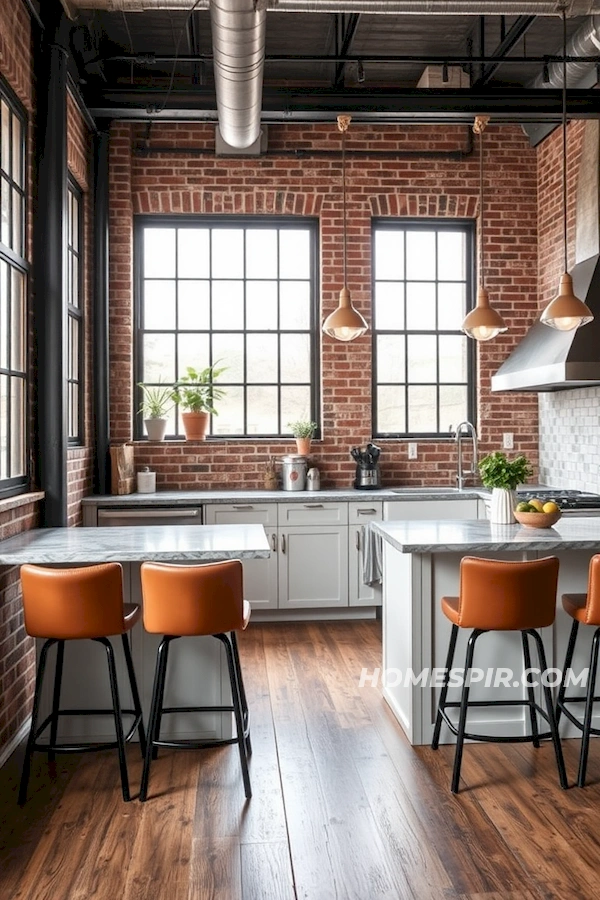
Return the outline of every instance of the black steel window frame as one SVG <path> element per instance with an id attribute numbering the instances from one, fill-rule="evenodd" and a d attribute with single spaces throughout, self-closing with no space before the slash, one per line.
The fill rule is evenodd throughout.
<path id="1" fill-rule="evenodd" d="M 315 217 L 263 215 L 162 215 L 134 215 L 134 410 L 139 410 L 142 400 L 142 391 L 137 385 L 143 381 L 144 362 L 143 357 L 143 337 L 146 332 L 143 326 L 144 232 L 146 228 L 186 228 L 233 229 L 237 228 L 259 230 L 307 229 L 310 234 L 310 263 L 311 267 L 310 290 L 310 319 L 307 331 L 310 338 L 310 419 L 317 423 L 316 440 L 321 436 L 320 415 L 320 372 L 319 357 L 320 343 L 319 294 L 319 222 Z M 243 434 L 207 434 L 207 440 L 277 440 L 290 437 L 290 432 L 266 434 L 248 434 L 245 427 Z M 140 414 L 134 417 L 134 440 L 145 440 Z M 244 400 L 244 423 L 247 424 L 247 383 L 245 377 L 242 384 Z M 181 431 L 176 434 L 167 434 L 167 439 L 182 440 L 184 435 Z M 233 334 L 250 334 L 254 332 L 244 329 L 231 330 Z M 277 389 L 279 394 L 281 388 L 279 359 Z M 278 329 L 273 333 L 306 333 Z M 177 372 L 177 345 L 175 341 L 175 371 Z M 220 381 L 226 387 L 226 379 L 221 377 Z M 220 328 L 217 333 L 229 333 Z M 213 330 L 209 329 L 207 333 L 212 336 Z"/>
<path id="2" fill-rule="evenodd" d="M 475 223 L 472 219 L 408 218 L 386 218 L 372 218 L 372 235 L 371 244 L 373 315 L 372 341 L 373 367 L 372 392 L 372 426 L 373 436 L 378 438 L 403 439 L 436 440 L 449 437 L 449 431 L 427 432 L 382 432 L 378 430 L 377 390 L 380 384 L 376 381 L 377 365 L 377 337 L 384 334 L 409 334 L 434 336 L 463 334 L 460 321 L 454 330 L 407 330 L 406 325 L 406 290 L 404 294 L 404 318 L 405 328 L 401 330 L 378 330 L 375 312 L 375 287 L 376 283 L 375 260 L 375 235 L 377 231 L 385 230 L 402 231 L 463 231 L 466 237 L 465 283 L 466 287 L 466 312 L 473 308 L 474 302 L 475 267 Z M 466 418 L 476 426 L 476 365 L 475 342 L 465 337 L 467 344 L 467 405 Z M 436 388 L 436 416 L 439 428 L 439 417 L 440 413 L 439 394 L 441 384 L 439 377 L 439 354 L 436 358 L 437 381 L 427 384 Z M 408 378 L 408 356 L 405 355 L 405 407 L 408 424 L 408 388 L 413 385 Z M 435 284 L 440 283 L 436 277 Z"/>
<path id="3" fill-rule="evenodd" d="M 67 187 L 67 200 L 68 206 L 67 219 L 68 223 L 67 238 L 67 322 L 69 327 L 72 320 L 78 323 L 77 371 L 73 376 L 71 332 L 70 327 L 67 328 L 68 340 L 68 355 L 67 378 L 69 411 L 68 420 L 71 425 L 72 418 L 77 422 L 78 435 L 73 435 L 69 426 L 68 443 L 70 447 L 82 446 L 84 442 L 84 342 L 84 276 L 85 258 L 83 217 L 84 213 L 84 195 L 74 178 L 69 173 Z M 71 240 L 72 223 L 71 213 L 73 199 L 77 204 L 77 248 Z M 71 386 L 78 388 L 77 416 L 71 416 Z M 73 283 L 72 275 L 73 269 L 72 263 L 75 258 L 77 265 L 77 275 L 76 284 Z M 75 291 L 77 292 L 78 305 L 71 303 Z"/>
<path id="4" fill-rule="evenodd" d="M 28 425 L 29 393 L 27 327 L 29 308 L 28 300 L 30 263 L 26 257 L 26 226 L 28 211 L 27 193 L 28 183 L 27 157 L 28 121 L 26 110 L 6 80 L 0 74 L 0 97 L 7 105 L 12 115 L 19 120 L 21 133 L 20 157 L 23 185 L 19 186 L 11 178 L 7 178 L 0 161 L 0 178 L 5 179 L 21 198 L 20 223 L 21 229 L 20 242 L 24 254 L 18 254 L 10 247 L 2 243 L 0 231 L 0 259 L 7 264 L 9 273 L 16 271 L 23 275 L 24 281 L 22 318 L 23 328 L 21 339 L 23 343 L 24 363 L 23 371 L 0 367 L 0 375 L 8 376 L 9 396 L 7 407 L 7 445 L 11 447 L 13 426 L 12 419 L 12 382 L 18 380 L 22 382 L 23 404 L 22 438 L 24 450 L 24 471 L 22 475 L 13 476 L 9 473 L 7 477 L 0 479 L 0 498 L 13 496 L 30 489 L 30 473 L 29 469 L 30 449 L 30 439 Z M 13 341 L 11 314 L 9 311 L 9 323 L 7 351 L 7 361 L 11 361 Z M 9 234 L 13 235 L 13 200 L 14 194 L 11 189 L 9 207 Z M 12 278 L 8 278 L 8 310 L 12 308 Z M 10 141 L 12 149 L 12 121 L 11 119 Z M 7 459 L 10 466 L 10 454 Z"/>

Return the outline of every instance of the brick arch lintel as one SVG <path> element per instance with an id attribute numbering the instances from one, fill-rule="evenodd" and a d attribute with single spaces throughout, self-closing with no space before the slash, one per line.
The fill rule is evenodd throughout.
<path id="1" fill-rule="evenodd" d="M 135 214 L 211 214 L 258 215 L 262 214 L 285 215 L 318 216 L 321 211 L 323 199 L 321 194 L 271 190 L 225 191 L 198 189 L 161 190 L 149 189 L 134 192 L 133 202 Z"/>
<path id="2" fill-rule="evenodd" d="M 476 218 L 479 204 L 478 196 L 448 194 L 436 192 L 431 194 L 416 193 L 412 194 L 385 194 L 375 195 L 370 198 L 371 214 L 374 216 L 421 217 L 442 218 L 446 217 L 455 218 Z"/>

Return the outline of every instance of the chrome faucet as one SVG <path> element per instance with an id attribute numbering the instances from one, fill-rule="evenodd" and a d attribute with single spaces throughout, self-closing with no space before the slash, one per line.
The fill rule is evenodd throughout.
<path id="1" fill-rule="evenodd" d="M 477 465 L 478 461 L 477 432 L 473 424 L 468 421 L 463 421 L 457 426 L 455 434 L 455 439 L 457 446 L 457 474 L 456 478 L 458 490 L 463 490 L 465 479 L 470 476 L 476 478 L 479 474 Z M 471 435 L 472 445 L 472 460 L 471 467 L 467 469 L 463 469 L 462 458 L 462 438 L 466 435 Z"/>

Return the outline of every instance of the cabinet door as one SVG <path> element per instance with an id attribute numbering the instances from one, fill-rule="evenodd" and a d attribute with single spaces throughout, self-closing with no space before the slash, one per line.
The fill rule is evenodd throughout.
<path id="1" fill-rule="evenodd" d="M 242 561 L 244 574 L 244 592 L 253 609 L 276 609 L 278 594 L 277 573 L 278 569 L 277 550 L 277 504 L 210 504 L 205 506 L 205 524 L 263 524 L 272 552 L 268 559 L 251 559 Z"/>
<path id="2" fill-rule="evenodd" d="M 451 499 L 449 500 L 415 500 L 389 501 L 384 503 L 384 517 L 385 521 L 404 519 L 420 520 L 435 519 L 445 519 L 474 520 L 478 518 L 478 499 Z"/>
<path id="3" fill-rule="evenodd" d="M 315 525 L 279 529 L 279 608 L 319 608 L 348 606 L 348 526 L 320 526 Z"/>
<path id="4" fill-rule="evenodd" d="M 381 585 L 373 587 L 363 584 L 363 564 L 366 529 L 365 525 L 370 521 L 382 518 L 382 503 L 377 501 L 372 503 L 349 503 L 348 555 L 349 559 L 349 606 L 376 606 L 381 605 Z"/>

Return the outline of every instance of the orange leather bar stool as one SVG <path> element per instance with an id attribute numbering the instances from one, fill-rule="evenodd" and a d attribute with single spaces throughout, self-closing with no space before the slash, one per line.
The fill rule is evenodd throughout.
<path id="1" fill-rule="evenodd" d="M 188 566 L 153 563 L 144 563 L 141 567 L 144 627 L 150 633 L 164 635 L 158 647 L 146 752 L 139 799 L 146 801 L 151 763 L 156 758 L 158 747 L 196 749 L 238 743 L 246 799 L 252 797 L 247 758 L 251 752 L 248 708 L 240 664 L 235 631 L 246 628 L 250 617 L 250 605 L 243 597 L 243 570 L 239 559 L 225 562 Z M 182 636 L 211 636 L 219 640 L 225 647 L 232 697 L 232 706 L 163 707 L 168 654 L 171 643 Z M 233 712 L 236 724 L 236 737 L 220 740 L 160 740 L 161 718 L 167 713 L 203 711 Z"/>
<path id="2" fill-rule="evenodd" d="M 123 799 L 129 802 L 130 796 L 125 751 L 125 745 L 138 729 L 142 755 L 146 748 L 141 706 L 127 634 L 140 617 L 140 606 L 123 602 L 122 567 L 117 562 L 76 568 L 62 569 L 23 565 L 20 570 L 26 632 L 31 636 L 45 640 L 40 653 L 37 670 L 31 727 L 27 743 L 19 793 L 19 804 L 25 803 L 33 751 L 47 751 L 49 760 L 53 761 L 56 753 L 81 752 L 110 749 L 118 749 Z M 106 650 L 113 709 L 60 709 L 60 699 L 65 642 L 79 639 L 90 639 L 103 645 Z M 88 716 L 93 715 L 113 715 L 117 740 L 98 743 L 56 743 L 60 716 Z M 134 710 L 122 710 L 120 704 L 114 650 L 108 636 L 121 636 L 133 702 Z M 40 703 L 48 652 L 55 643 L 57 648 L 52 707 L 51 713 L 38 725 Z M 122 715 L 134 715 L 134 722 L 125 737 Z M 40 743 L 37 739 L 50 724 L 49 743 Z"/>
<path id="3" fill-rule="evenodd" d="M 562 674 L 562 678 L 557 700 L 556 717 L 558 724 L 562 713 L 582 732 L 582 739 L 577 783 L 579 787 L 584 787 L 587 767 L 590 735 L 600 735 L 600 729 L 591 727 L 594 702 L 600 699 L 594 695 L 598 663 L 600 636 L 600 555 L 594 555 L 590 561 L 588 579 L 588 594 L 563 594 L 562 599 L 563 608 L 573 621 Z M 592 642 L 588 676 L 586 697 L 566 697 L 566 684 L 567 674 L 571 667 L 580 624 L 595 626 Z M 577 718 L 564 704 L 569 703 L 581 703 L 585 702 L 583 721 Z"/>
<path id="4" fill-rule="evenodd" d="M 434 751 L 438 748 L 441 728 L 443 720 L 457 738 L 451 790 L 457 794 L 459 786 L 464 739 L 492 742 L 531 742 L 538 748 L 542 739 L 552 738 L 561 788 L 567 788 L 566 774 L 550 688 L 544 684 L 545 710 L 535 702 L 533 686 L 527 686 L 527 700 L 469 701 L 469 673 L 473 666 L 475 643 L 480 636 L 490 631 L 521 631 L 525 669 L 531 669 L 528 636 L 533 639 L 537 649 L 540 671 L 545 673 L 547 666 L 543 643 L 537 630 L 554 623 L 559 562 L 556 557 L 520 562 L 501 561 L 466 557 L 461 560 L 459 597 L 442 597 L 442 611 L 452 624 L 452 628 L 443 686 L 441 691 L 432 743 Z M 469 733 L 465 730 L 468 707 L 499 706 L 529 706 L 531 735 L 497 736 Z M 472 629 L 467 646 L 461 702 L 447 702 L 448 684 L 459 628 Z M 548 722 L 549 732 L 538 733 L 537 713 Z M 459 708 L 458 726 L 451 721 L 446 709 Z"/>

